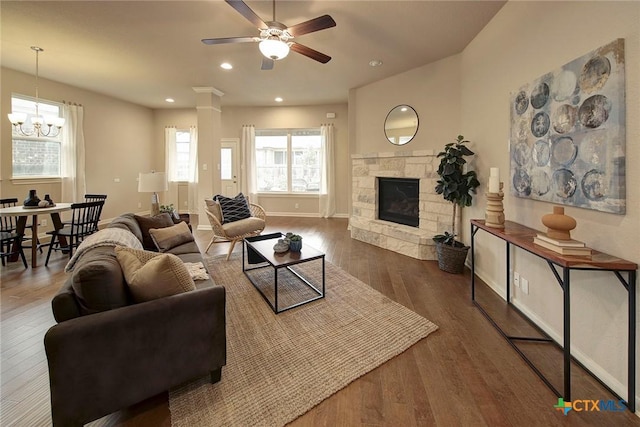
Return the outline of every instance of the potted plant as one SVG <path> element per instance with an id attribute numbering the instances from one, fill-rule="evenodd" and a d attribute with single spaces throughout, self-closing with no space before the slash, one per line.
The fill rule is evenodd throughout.
<path id="1" fill-rule="evenodd" d="M 452 217 L 451 232 L 446 231 L 442 234 L 434 236 L 440 269 L 453 273 L 462 273 L 469 248 L 454 238 L 457 236 L 455 226 L 457 211 L 457 207 L 471 206 L 473 194 L 477 193 L 476 188 L 480 185 L 475 170 L 466 171 L 464 166 L 467 162 L 464 157 L 476 154 L 465 145 L 468 141 L 460 134 L 454 142 L 446 144 L 443 151 L 436 156 L 440 158 L 440 162 L 437 173 L 440 177 L 435 188 L 436 193 L 443 195 L 444 199 L 452 203 L 453 213 Z"/>
<path id="2" fill-rule="evenodd" d="M 293 252 L 298 252 L 301 250 L 302 244 L 302 237 L 299 235 L 291 233 L 287 233 L 286 236 L 289 242 L 289 249 Z"/>

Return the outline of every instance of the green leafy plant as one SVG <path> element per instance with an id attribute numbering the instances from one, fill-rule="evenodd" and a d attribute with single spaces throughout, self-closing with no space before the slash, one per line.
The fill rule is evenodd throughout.
<path id="1" fill-rule="evenodd" d="M 301 241 L 302 239 L 303 238 L 299 235 L 291 233 L 287 233 L 287 238 L 291 241 Z"/>
<path id="2" fill-rule="evenodd" d="M 473 156 L 475 153 L 468 148 L 465 144 L 470 142 L 461 135 L 459 135 L 455 142 L 445 144 L 445 149 L 436 156 L 440 158 L 440 163 L 437 172 L 440 178 L 437 182 L 435 189 L 437 193 L 442 195 L 444 199 L 452 203 L 453 209 L 451 233 L 447 232 L 442 235 L 437 235 L 433 237 L 434 241 L 453 246 L 465 246 L 461 243 L 456 241 L 455 223 L 458 206 L 463 207 L 471 205 L 473 196 L 476 192 L 476 188 L 480 185 L 475 170 L 466 171 L 464 166 L 467 162 L 464 156 Z"/>
<path id="3" fill-rule="evenodd" d="M 452 234 L 446 231 L 445 230 L 444 234 L 439 234 L 434 236 L 433 239 L 435 242 L 444 244 L 452 246 L 463 246 L 462 243 L 458 242 L 455 240 L 456 234 Z"/>
<path id="4" fill-rule="evenodd" d="M 160 212 L 164 213 L 168 213 L 172 214 L 175 211 L 173 203 L 168 205 L 160 205 L 159 210 Z"/>

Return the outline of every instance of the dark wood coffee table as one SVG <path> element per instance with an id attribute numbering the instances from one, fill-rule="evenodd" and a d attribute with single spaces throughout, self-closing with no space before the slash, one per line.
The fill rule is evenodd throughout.
<path id="1" fill-rule="evenodd" d="M 245 238 L 243 242 L 242 268 L 244 273 L 253 285 L 259 292 L 275 313 L 277 314 L 325 297 L 325 254 L 305 243 L 300 252 L 275 253 L 273 247 L 279 239 L 284 238 L 280 232 L 255 237 Z M 278 278 L 282 269 L 286 269 L 303 285 L 310 289 L 312 295 L 299 301 L 291 302 L 285 307 L 279 307 L 279 287 Z M 292 268 L 295 264 L 307 263 L 317 259 L 322 268 L 322 277 L 321 284 L 312 284 L 308 278 L 304 277 L 302 273 Z M 262 276 L 263 280 L 259 280 L 258 276 L 251 273 L 262 269 L 273 269 L 273 276 L 269 275 L 268 283 L 264 279 L 264 273 Z M 271 300 L 264 290 L 272 286 L 273 294 Z"/>

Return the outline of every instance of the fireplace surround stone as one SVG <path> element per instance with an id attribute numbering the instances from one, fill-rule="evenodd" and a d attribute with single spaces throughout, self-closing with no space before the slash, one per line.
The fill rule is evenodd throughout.
<path id="1" fill-rule="evenodd" d="M 452 211 L 451 205 L 434 191 L 438 177 L 436 172 L 439 162 L 433 150 L 422 150 L 359 154 L 352 155 L 352 213 L 350 219 L 351 238 L 422 260 L 437 260 L 434 243 L 432 237 L 450 228 Z M 420 180 L 419 223 L 418 228 L 378 219 L 378 200 L 377 193 L 378 177 L 416 178 Z"/>

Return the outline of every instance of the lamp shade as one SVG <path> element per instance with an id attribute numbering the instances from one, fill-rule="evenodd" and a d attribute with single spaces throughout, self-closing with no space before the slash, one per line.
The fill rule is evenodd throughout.
<path id="1" fill-rule="evenodd" d="M 284 58 L 288 55 L 289 51 L 289 45 L 282 41 L 276 38 L 262 40 L 259 44 L 259 49 L 264 56 L 273 60 L 279 60 Z"/>
<path id="2" fill-rule="evenodd" d="M 168 183 L 166 177 L 166 173 L 162 172 L 152 172 L 150 173 L 139 173 L 138 186 L 138 191 L 152 193 L 166 191 L 168 190 Z"/>

